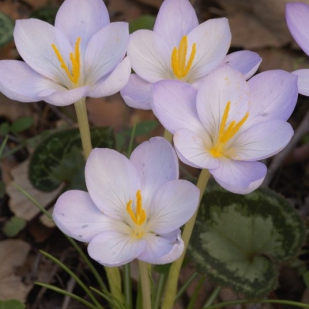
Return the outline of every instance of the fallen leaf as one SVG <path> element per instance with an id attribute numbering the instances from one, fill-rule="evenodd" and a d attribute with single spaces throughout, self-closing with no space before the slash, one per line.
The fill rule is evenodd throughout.
<path id="1" fill-rule="evenodd" d="M 24 241 L 18 240 L 7 240 L 0 242 L 0 299 L 5 300 L 12 299 L 16 299 L 24 302 L 28 293 L 32 288 L 32 284 L 27 285 L 22 282 L 22 278 L 16 275 L 16 269 L 24 264 L 30 250 L 30 245 Z"/>
<path id="2" fill-rule="evenodd" d="M 29 159 L 16 167 L 11 171 L 14 181 L 8 184 L 7 188 L 7 192 L 10 197 L 9 206 L 12 212 L 17 216 L 23 218 L 28 221 L 32 219 L 41 212 L 22 192 L 21 192 L 13 185 L 16 184 L 24 190 L 31 196 L 41 205 L 44 207 L 48 206 L 60 193 L 64 186 L 60 186 L 60 187 L 54 191 L 50 192 L 43 192 L 38 190 L 33 187 L 28 178 L 28 171 Z"/>

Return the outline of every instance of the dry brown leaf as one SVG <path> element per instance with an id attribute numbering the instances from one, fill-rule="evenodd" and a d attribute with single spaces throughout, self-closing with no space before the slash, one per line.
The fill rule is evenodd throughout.
<path id="1" fill-rule="evenodd" d="M 159 9 L 163 1 L 164 0 L 137 0 L 138 2 L 154 7 Z"/>
<path id="2" fill-rule="evenodd" d="M 15 181 L 10 183 L 7 187 L 7 192 L 10 197 L 9 206 L 12 212 L 17 216 L 23 218 L 28 221 L 32 219 L 41 212 L 23 193 L 21 193 L 14 185 L 15 182 L 19 186 L 35 199 L 39 204 L 45 207 L 51 203 L 60 193 L 62 189 L 62 185 L 54 191 L 46 193 L 38 190 L 33 187 L 28 178 L 28 171 L 29 159 L 10 171 Z"/>
<path id="3" fill-rule="evenodd" d="M 0 242 L 0 300 L 16 299 L 24 302 L 28 293 L 32 288 L 32 284 L 27 285 L 23 283 L 21 278 L 16 275 L 16 269 L 24 264 L 25 261 L 30 250 L 30 245 L 23 241 L 19 240 L 8 240 Z"/>
<path id="4" fill-rule="evenodd" d="M 117 130 L 121 129 L 124 125 L 128 118 L 129 111 L 129 107 L 124 103 L 119 93 L 108 97 L 101 98 L 95 99 L 97 98 L 91 98 L 87 99 L 87 108 L 90 122 L 95 126 L 110 126 Z"/>
<path id="5" fill-rule="evenodd" d="M 268 70 L 279 69 L 285 70 L 289 72 L 302 68 L 309 68 L 309 59 L 306 57 L 296 57 L 294 53 L 288 50 L 284 49 L 270 48 L 272 49 L 267 49 L 255 50 L 262 58 L 262 62 L 260 66 L 260 71 L 264 71 Z"/>
<path id="6" fill-rule="evenodd" d="M 253 0 L 231 0 L 227 1 L 223 0 L 217 0 L 224 9 L 229 20 L 232 34 L 232 46 L 242 47 L 248 49 L 267 47 L 280 47 L 286 44 L 294 41 L 287 27 L 285 17 L 285 6 L 287 2 L 295 2 L 298 0 L 261 0 L 257 1 Z M 305 3 L 309 4 L 309 0 L 304 0 Z"/>

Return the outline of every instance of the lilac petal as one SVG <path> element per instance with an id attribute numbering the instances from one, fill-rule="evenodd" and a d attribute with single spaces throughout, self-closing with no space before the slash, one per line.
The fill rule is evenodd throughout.
<path id="1" fill-rule="evenodd" d="M 131 74 L 129 78 L 129 80 L 127 84 L 120 92 L 121 95 L 126 104 L 131 107 L 146 110 L 150 110 L 151 108 L 152 87 L 151 86 L 152 84 L 141 78 L 136 74 Z"/>
<path id="2" fill-rule="evenodd" d="M 92 36 L 102 28 L 109 24 L 109 15 L 105 5 L 102 0 L 65 0 L 57 12 L 55 23 L 55 26 L 63 32 L 69 40 L 72 46 L 74 46 L 77 39 L 79 36 L 81 39 L 81 49 L 84 49 L 86 47 L 89 40 Z"/>
<path id="3" fill-rule="evenodd" d="M 173 77 L 171 65 L 171 56 L 172 50 L 168 48 L 167 44 L 163 38 L 155 32 L 147 30 L 139 30 L 131 34 L 127 54 L 130 59 L 132 66 L 133 70 L 143 79 L 149 82 L 153 83 L 163 79 L 172 79 Z"/>
<path id="4" fill-rule="evenodd" d="M 165 0 L 162 4 L 158 13 L 154 27 L 154 31 L 164 38 L 167 43 L 171 46 L 169 48 L 178 47 L 180 41 L 183 36 L 188 34 L 191 30 L 198 26 L 198 20 L 195 11 L 192 6 L 188 0 Z"/>
<path id="5" fill-rule="evenodd" d="M 236 160 L 261 160 L 269 157 L 276 154 L 284 148 L 289 142 L 293 135 L 293 130 L 290 124 L 284 121 L 280 120 L 270 120 L 270 121 L 259 123 L 242 133 L 238 135 L 238 136 L 233 143 L 231 155 L 229 157 Z"/>
<path id="6" fill-rule="evenodd" d="M 72 190 L 64 193 L 59 197 L 54 207 L 53 215 L 53 219 L 61 231 L 72 238 L 85 242 L 89 242 L 97 235 L 101 233 L 105 230 L 108 230 L 114 227 L 113 221 L 106 216 L 95 206 L 88 193 L 76 190 Z"/>
<path id="7" fill-rule="evenodd" d="M 94 84 L 101 78 L 112 71 L 122 60 L 126 52 L 127 46 L 129 41 L 129 37 L 128 24 L 123 22 L 116 22 L 108 25 L 92 36 L 87 46 L 85 57 L 85 66 L 87 69 L 87 77 L 86 84 Z"/>
<path id="8" fill-rule="evenodd" d="M 198 118 L 195 105 L 196 96 L 197 92 L 193 87 L 185 83 L 177 81 L 161 81 L 153 85 L 153 93 L 152 110 L 156 116 L 167 130 L 173 134 L 175 134 L 176 130 L 183 128 L 189 129 L 195 132 L 200 132 L 204 130 Z"/>
<path id="9" fill-rule="evenodd" d="M 219 161 L 210 154 L 207 150 L 211 148 L 212 143 L 210 138 L 206 132 L 200 135 L 196 135 L 196 133 L 186 129 L 181 129 L 175 132 L 174 138 L 174 142 L 177 153 L 180 153 L 181 155 L 180 159 L 185 163 L 191 166 L 196 167 L 208 169 L 211 168 L 217 168 L 219 165 Z M 181 159 L 185 157 L 185 161 Z"/>
<path id="10" fill-rule="evenodd" d="M 23 102 L 34 102 L 42 100 L 37 94 L 46 89 L 57 87 L 55 83 L 39 74 L 35 71 L 30 68 L 25 62 L 12 60 L 4 60 L 0 62 L 0 76 L 4 76 L 3 77 L 0 82 L 0 88 L 1 92 L 11 99 Z"/>
<path id="11" fill-rule="evenodd" d="M 297 83 L 297 77 L 290 73 L 280 70 L 271 70 L 259 74 L 250 79 L 248 83 L 250 90 L 250 97 L 249 116 L 247 124 L 253 125 L 253 124 L 268 120 L 275 119 L 287 120 L 290 116 L 294 109 L 297 101 L 298 92 Z"/>
<path id="12" fill-rule="evenodd" d="M 136 170 L 131 162 L 126 157 L 114 150 L 108 149 L 103 149 L 95 148 L 90 154 L 86 163 L 85 172 L 86 183 L 88 191 L 92 199 L 99 209 L 109 216 L 116 219 L 123 220 L 123 218 L 127 216 L 126 205 L 131 200 L 135 200 L 136 193 L 138 189 L 141 189 L 140 181 Z"/>
<path id="13" fill-rule="evenodd" d="M 259 162 L 238 161 L 234 161 L 229 159 L 220 160 L 220 166 L 216 169 L 209 170 L 217 182 L 225 189 L 234 193 L 241 194 L 246 194 L 250 193 L 259 187 L 263 181 L 265 177 L 267 170 L 265 165 Z"/>
<path id="14" fill-rule="evenodd" d="M 297 84 L 298 86 L 298 92 L 303 95 L 308 96 L 309 96 L 309 69 L 300 69 L 302 70 L 298 70 L 291 72 L 294 74 L 298 76 Z"/>
<path id="15" fill-rule="evenodd" d="M 308 31 L 309 25 L 309 5 L 299 2 L 295 3 L 286 3 L 286 19 L 288 27 L 292 35 L 296 41 L 306 54 L 309 55 L 309 35 Z"/>
<path id="16" fill-rule="evenodd" d="M 194 58 L 192 67 L 186 79 L 192 82 L 204 77 L 217 67 L 223 60 L 229 48 L 231 40 L 231 35 L 229 26 L 226 18 L 219 18 L 206 21 L 191 31 L 188 35 L 188 46 L 191 47 L 195 42 L 196 46 L 196 54 Z"/>
<path id="17" fill-rule="evenodd" d="M 123 265 L 128 263 L 139 256 L 143 252 L 145 248 L 145 241 L 137 239 L 125 234 L 121 231 L 117 231 L 117 226 L 115 226 L 115 230 L 100 234 L 93 238 L 88 247 L 88 252 L 91 257 L 99 263 L 105 266 L 111 267 Z"/>
<path id="18" fill-rule="evenodd" d="M 155 137 L 139 145 L 131 154 L 130 160 L 135 167 L 139 175 L 142 184 L 143 204 L 147 213 L 147 207 L 152 207 L 151 202 L 156 191 L 167 182 L 173 180 L 178 179 L 179 175 L 179 170 L 178 159 L 174 150 L 170 143 L 161 137 Z"/>
<path id="19" fill-rule="evenodd" d="M 45 22 L 35 19 L 29 19 L 27 20 L 17 20 L 14 32 L 14 37 L 16 46 L 21 56 L 30 67 L 39 73 L 48 78 L 67 87 L 71 84 L 67 75 L 61 67 L 58 59 L 51 45 L 55 44 L 63 58 L 68 65 L 70 62 L 69 56 L 73 49 L 68 40 L 60 30 Z"/>
<path id="20" fill-rule="evenodd" d="M 154 198 L 150 209 L 149 210 L 149 220 L 147 224 L 151 230 L 158 234 L 165 234 L 177 229 L 186 223 L 190 219 L 197 209 L 199 201 L 199 189 L 190 182 L 183 180 L 174 180 L 166 183 L 158 189 Z"/>
<path id="21" fill-rule="evenodd" d="M 144 251 L 138 256 L 138 259 L 146 262 L 152 264 L 165 264 L 170 263 L 178 259 L 181 255 L 184 249 L 184 244 L 180 236 L 180 231 L 178 228 L 177 230 L 165 235 L 148 234 L 144 237 L 146 244 Z"/>
<path id="22" fill-rule="evenodd" d="M 116 93 L 120 90 L 127 84 L 131 71 L 131 64 L 127 56 L 123 61 L 119 63 L 117 67 L 108 75 L 97 82 L 88 93 L 87 96 L 96 98 L 104 96 L 108 96 Z"/>
<path id="23" fill-rule="evenodd" d="M 57 85 L 57 87 L 53 89 L 47 89 L 43 91 L 40 92 L 38 96 L 41 98 L 39 99 L 46 101 L 46 102 L 56 106 L 66 106 L 74 103 L 80 100 L 81 99 L 86 97 L 89 90 L 89 86 L 79 87 L 79 88 L 67 90 L 67 89 L 59 85 Z"/>
<path id="24" fill-rule="evenodd" d="M 230 101 L 230 108 L 227 120 L 227 125 L 232 121 L 240 121 L 245 115 L 248 109 L 249 95 L 249 91 L 247 83 L 244 77 L 241 73 L 227 65 L 222 67 L 208 75 L 200 86 L 197 96 L 197 111 L 200 119 L 209 134 L 212 136 L 213 140 L 217 140 L 218 135 L 221 122 L 228 103 Z"/>
<path id="25" fill-rule="evenodd" d="M 223 60 L 222 65 L 228 64 L 229 65 L 240 72 L 244 75 L 246 79 L 248 79 L 253 76 L 256 72 L 262 60 L 262 59 L 257 53 L 245 50 L 241 51 L 234 52 L 226 56 Z"/>

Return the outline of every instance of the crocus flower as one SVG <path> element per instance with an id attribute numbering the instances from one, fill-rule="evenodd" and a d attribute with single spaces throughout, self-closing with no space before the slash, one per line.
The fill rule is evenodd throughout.
<path id="1" fill-rule="evenodd" d="M 292 35 L 296 41 L 306 54 L 309 56 L 309 37 L 308 33 L 309 21 L 309 5 L 299 2 L 293 3 L 287 3 L 286 8 L 286 19 L 288 27 Z M 298 76 L 298 83 L 299 93 L 304 95 L 309 96 L 309 69 L 302 69 L 292 72 Z"/>
<path id="2" fill-rule="evenodd" d="M 60 196 L 54 208 L 53 219 L 60 229 L 68 235 L 80 241 L 89 242 L 88 251 L 91 257 L 105 266 L 115 266 L 125 264 L 136 258 L 143 261 L 154 264 L 162 264 L 174 261 L 181 255 L 184 247 L 179 227 L 186 223 L 197 209 L 199 197 L 199 191 L 194 185 L 187 181 L 178 179 L 178 162 L 176 154 L 172 147 L 165 139 L 159 137 L 143 143 L 136 148 L 129 159 L 114 150 L 108 149 L 94 149 L 88 158 L 85 169 L 85 175 L 88 193 L 76 190 L 68 191 Z"/>
<path id="3" fill-rule="evenodd" d="M 255 76 L 247 82 L 243 75 L 229 66 L 225 66 L 209 74 L 197 91 L 188 84 L 172 81 L 162 81 L 154 85 L 153 94 L 153 111 L 166 129 L 174 134 L 174 144 L 180 159 L 185 163 L 197 168 L 208 169 L 218 183 L 226 189 L 232 192 L 242 194 L 250 193 L 262 183 L 267 170 L 265 165 L 256 161 L 264 159 L 277 153 L 286 146 L 293 134 L 293 130 L 290 124 L 286 122 L 294 109 L 297 99 L 297 76 L 287 72 L 279 70 L 264 72 Z"/>
<path id="4" fill-rule="evenodd" d="M 261 59 L 256 53 L 245 51 L 238 52 L 230 55 L 225 58 L 231 42 L 231 35 L 229 26 L 226 18 L 221 18 L 209 20 L 199 25 L 196 14 L 192 6 L 188 0 L 165 0 L 162 5 L 157 16 L 153 31 L 145 30 L 139 30 L 131 34 L 127 53 L 136 74 L 132 74 L 127 85 L 122 89 L 121 94 L 126 103 L 131 107 L 143 109 L 151 109 L 151 89 L 152 84 L 165 79 L 174 79 L 192 84 L 197 87 L 199 82 L 208 74 L 217 67 L 227 63 L 238 69 L 243 73 L 252 76 L 259 66 Z"/>
<path id="5" fill-rule="evenodd" d="M 0 62 L 0 91 L 10 98 L 24 102 L 34 102 L 43 100 L 54 105 L 65 106 L 73 103 L 84 97 L 98 97 L 110 95 L 118 91 L 127 83 L 130 73 L 130 63 L 128 59 L 124 59 L 129 39 L 128 26 L 125 22 L 110 23 L 108 12 L 102 0 L 65 0 L 57 14 L 54 26 L 36 19 L 18 20 L 14 30 L 14 38 L 17 49 L 24 61 L 4 60 Z"/>

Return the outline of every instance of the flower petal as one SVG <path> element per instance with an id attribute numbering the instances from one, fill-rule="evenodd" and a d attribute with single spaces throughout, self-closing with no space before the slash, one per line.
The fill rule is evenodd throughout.
<path id="1" fill-rule="evenodd" d="M 65 0 L 57 12 L 55 23 L 55 27 L 59 28 L 66 36 L 69 40 L 73 47 L 78 37 L 81 37 L 81 48 L 83 49 L 86 47 L 89 40 L 92 36 L 102 28 L 109 24 L 109 15 L 105 5 L 103 1 L 99 0 Z"/>
<path id="2" fill-rule="evenodd" d="M 46 102 L 56 106 L 66 106 L 72 104 L 85 97 L 86 97 L 89 90 L 89 86 L 79 87 L 79 88 L 67 90 L 67 89 L 59 85 L 54 85 L 54 89 L 50 88 L 40 92 L 38 96 L 41 98 L 39 99 L 46 101 Z"/>
<path id="3" fill-rule="evenodd" d="M 240 160 L 261 160 L 269 157 L 277 153 L 283 149 L 289 142 L 293 135 L 293 130 L 290 124 L 284 121 L 280 120 L 271 120 L 265 122 L 259 123 L 238 135 L 234 142 L 233 141 L 232 151 L 229 157 L 233 159 Z"/>
<path id="4" fill-rule="evenodd" d="M 70 63 L 69 55 L 73 48 L 65 36 L 60 30 L 45 22 L 35 19 L 30 19 L 26 20 L 17 20 L 14 32 L 14 38 L 17 49 L 21 56 L 30 67 L 42 75 L 64 86 L 69 86 L 71 83 L 66 73 L 61 67 L 60 63 L 52 47 L 52 43 L 56 46 L 63 58 L 66 64 Z"/>
<path id="5" fill-rule="evenodd" d="M 165 0 L 162 4 L 158 13 L 154 27 L 154 31 L 164 38 L 171 48 L 178 46 L 180 41 L 183 36 L 188 34 L 191 30 L 198 26 L 198 20 L 194 9 L 188 0 Z"/>
<path id="6" fill-rule="evenodd" d="M 131 162 L 126 157 L 114 150 L 110 149 L 103 149 L 95 148 L 90 154 L 87 161 L 85 169 L 85 176 L 87 188 L 91 198 L 99 209 L 109 216 L 116 219 L 123 220 L 124 216 L 127 216 L 126 205 L 130 200 L 135 200 L 136 191 L 142 187 L 136 170 Z"/>
<path id="7" fill-rule="evenodd" d="M 141 240 L 135 239 L 128 235 L 117 231 L 115 225 L 115 231 L 111 231 L 104 233 L 102 233 L 93 238 L 88 247 L 88 252 L 91 257 L 99 263 L 105 266 L 111 267 L 123 265 L 128 263 L 139 256 L 143 252 L 145 248 L 145 241 Z"/>
<path id="8" fill-rule="evenodd" d="M 234 52 L 226 56 L 223 60 L 221 64 L 222 65 L 228 64 L 229 65 L 240 72 L 244 75 L 246 79 L 248 79 L 253 76 L 253 75 L 257 70 L 262 60 L 262 59 L 257 53 L 245 50 L 240 51 Z"/>
<path id="9" fill-rule="evenodd" d="M 309 69 L 300 69 L 302 70 L 298 70 L 291 72 L 299 77 L 297 82 L 298 88 L 298 92 L 303 95 L 308 96 L 309 96 Z"/>
<path id="10" fill-rule="evenodd" d="M 110 229 L 114 226 L 113 221 L 106 216 L 95 206 L 88 193 L 76 190 L 72 190 L 64 193 L 59 197 L 54 207 L 53 215 L 53 219 L 61 231 L 72 238 L 85 242 L 89 242 L 97 235 L 106 229 Z"/>
<path id="11" fill-rule="evenodd" d="M 247 123 L 251 125 L 264 121 L 274 119 L 278 119 L 287 120 L 290 116 L 294 109 L 297 101 L 298 92 L 297 83 L 297 77 L 290 73 L 280 70 L 271 70 L 256 75 L 248 82 L 250 90 L 250 96 L 249 117 Z"/>
<path id="12" fill-rule="evenodd" d="M 213 140 L 217 140 L 217 138 L 221 122 L 228 103 L 230 101 L 230 107 L 226 124 L 228 125 L 231 121 L 240 121 L 245 115 L 248 109 L 249 95 L 249 91 L 247 83 L 244 77 L 241 73 L 227 65 L 222 67 L 208 75 L 200 86 L 197 96 L 197 112 L 199 117 L 207 132 L 209 133 Z"/>
<path id="13" fill-rule="evenodd" d="M 194 58 L 192 67 L 186 79 L 192 82 L 198 79 L 202 78 L 208 74 L 218 66 L 223 60 L 226 55 L 230 45 L 231 37 L 230 29 L 226 18 L 218 18 L 209 20 L 201 24 L 190 32 L 188 35 L 188 46 L 191 47 L 195 42 L 196 46 L 196 54 Z"/>
<path id="14" fill-rule="evenodd" d="M 138 259 L 146 262 L 152 264 L 165 264 L 170 263 L 178 259 L 181 255 L 184 249 L 184 244 L 180 236 L 180 228 L 171 233 L 164 235 L 147 234 L 144 238 L 145 242 L 146 242 L 146 246 L 144 250 L 138 257 Z"/>
<path id="15" fill-rule="evenodd" d="M 121 95 L 126 104 L 131 107 L 146 110 L 151 110 L 152 88 L 151 86 L 152 84 L 141 78 L 136 74 L 131 74 L 129 78 L 129 80 L 127 84 L 120 92 Z"/>
<path id="16" fill-rule="evenodd" d="M 200 135 L 186 129 L 181 129 L 175 132 L 174 138 L 174 142 L 177 153 L 182 155 L 178 157 L 186 164 L 194 167 L 203 168 L 217 168 L 219 165 L 219 161 L 210 154 L 206 149 L 210 149 L 212 144 L 211 140 L 206 131 Z"/>
<path id="17" fill-rule="evenodd" d="M 131 71 L 131 64 L 127 56 L 123 61 L 119 63 L 117 67 L 109 74 L 105 77 L 98 81 L 94 87 L 88 92 L 87 96 L 96 98 L 104 96 L 108 96 L 114 94 L 123 88 L 127 84 Z"/>
<path id="18" fill-rule="evenodd" d="M 166 129 L 173 134 L 175 134 L 176 130 L 183 128 L 189 129 L 195 132 L 200 132 L 204 130 L 198 118 L 195 105 L 196 96 L 197 92 L 193 87 L 185 83 L 177 81 L 161 81 L 153 85 L 153 100 L 151 105 L 154 113 Z"/>
<path id="19" fill-rule="evenodd" d="M 156 191 L 167 182 L 173 180 L 178 179 L 179 175 L 179 170 L 178 159 L 174 150 L 170 143 L 161 137 L 155 137 L 139 145 L 131 154 L 130 160 L 135 167 L 139 175 L 140 181 L 141 179 L 143 198 L 143 206 L 147 211 L 147 207 L 151 207 L 151 201 Z"/>
<path id="20" fill-rule="evenodd" d="M 296 41 L 308 56 L 309 54 L 309 35 L 308 31 L 309 25 L 309 5 L 299 2 L 295 3 L 286 3 L 286 19 L 288 27 L 292 35 Z"/>
<path id="21" fill-rule="evenodd" d="M 149 30 L 138 30 L 131 34 L 127 54 L 130 59 L 132 66 L 133 70 L 143 79 L 149 82 L 153 83 L 158 81 L 162 79 L 172 79 L 173 77 L 171 66 L 171 54 L 172 52 L 165 41 L 161 36 L 154 32 Z"/>
<path id="22" fill-rule="evenodd" d="M 234 161 L 229 159 L 221 159 L 219 168 L 210 170 L 210 172 L 218 183 L 225 189 L 234 193 L 241 194 L 246 194 L 250 193 L 259 187 L 263 181 L 265 177 L 267 170 L 266 166 L 259 162 L 238 161 Z"/>
<path id="23" fill-rule="evenodd" d="M 121 61 L 125 55 L 129 40 L 128 24 L 124 22 L 116 22 L 108 25 L 93 35 L 88 44 L 85 55 L 85 66 L 87 69 L 86 75 L 87 77 L 86 84 L 94 84 L 101 78 L 112 71 Z"/>
<path id="24" fill-rule="evenodd" d="M 4 60 L 0 62 L 0 76 L 4 77 L 0 80 L 0 88 L 1 92 L 11 99 L 23 102 L 34 102 L 42 100 L 37 94 L 42 91 L 51 87 L 56 86 L 55 83 L 39 74 L 35 71 L 30 68 L 25 62 L 13 60 Z"/>
<path id="25" fill-rule="evenodd" d="M 180 227 L 190 219 L 197 209 L 199 201 L 199 189 L 190 182 L 183 180 L 174 180 L 168 182 L 159 188 L 152 202 L 148 217 L 149 219 L 147 226 L 149 229 L 157 234 L 162 234 L 169 233 Z"/>

